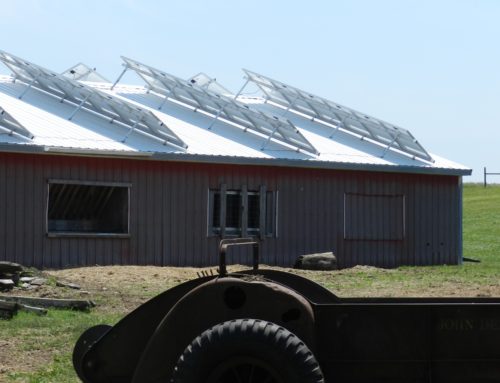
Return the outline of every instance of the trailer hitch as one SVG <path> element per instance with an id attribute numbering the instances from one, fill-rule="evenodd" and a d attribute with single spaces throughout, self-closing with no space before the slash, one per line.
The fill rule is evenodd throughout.
<path id="1" fill-rule="evenodd" d="M 219 260 L 219 276 L 223 277 L 227 275 L 226 258 L 226 254 L 229 246 L 235 246 L 252 245 L 253 266 L 253 270 L 257 272 L 259 265 L 259 244 L 257 240 L 250 238 L 236 238 L 234 239 L 224 239 L 220 241 L 219 248 L 220 257 Z"/>

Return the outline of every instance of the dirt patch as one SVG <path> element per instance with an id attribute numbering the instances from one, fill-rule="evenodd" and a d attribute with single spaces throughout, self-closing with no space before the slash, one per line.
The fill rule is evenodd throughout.
<path id="1" fill-rule="evenodd" d="M 52 362 L 54 355 L 53 350 L 39 349 L 26 349 L 22 343 L 15 338 L 10 338 L 7 340 L 0 340 L 0 367 L 0 382 L 4 382 L 7 380 L 2 377 L 13 373 L 37 371 L 42 366 Z"/>
<path id="2" fill-rule="evenodd" d="M 82 287 L 78 292 L 65 290 L 64 294 L 84 296 L 97 302 L 97 310 L 113 312 L 128 312 L 163 291 L 188 280 L 196 278 L 201 269 L 189 268 L 179 268 L 144 266 L 97 266 L 46 272 L 52 277 L 76 283 Z"/>
<path id="3" fill-rule="evenodd" d="M 262 266 L 264 267 L 294 273 L 317 282 L 340 296 L 373 297 L 379 296 L 388 297 L 437 297 L 441 296 L 488 297 L 500 296 L 500 284 L 495 281 L 486 284 L 484 280 L 471 281 L 471 278 L 462 278 L 453 276 L 429 277 L 430 273 L 425 268 L 399 269 L 386 269 L 369 266 L 361 266 L 333 271 L 314 271 Z M 161 292 L 178 284 L 197 277 L 202 271 L 215 273 L 215 269 L 183 268 L 147 266 L 98 266 L 61 270 L 49 271 L 45 274 L 54 279 L 61 279 L 79 284 L 83 290 L 78 291 L 50 286 L 43 286 L 32 294 L 50 297 L 96 299 L 111 305 L 110 310 L 127 312 Z M 229 267 L 229 273 L 247 268 L 247 266 L 236 265 Z M 107 309 L 101 306 L 102 311 Z"/>

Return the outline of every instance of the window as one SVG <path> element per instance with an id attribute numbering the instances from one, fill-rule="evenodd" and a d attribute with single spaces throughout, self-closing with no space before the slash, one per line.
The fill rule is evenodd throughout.
<path id="1" fill-rule="evenodd" d="M 239 192 L 235 191 L 226 191 L 226 204 L 225 208 L 226 212 L 225 217 L 225 230 L 227 234 L 239 235 L 241 226 L 241 196 Z M 212 216 L 212 225 L 215 233 L 220 233 L 221 223 L 221 193 L 218 191 L 213 191 L 213 209 L 214 213 Z"/>
<path id="2" fill-rule="evenodd" d="M 261 187 L 259 191 L 254 191 L 248 190 L 244 187 L 239 190 L 226 190 L 223 184 L 219 190 L 210 190 L 209 195 L 209 235 L 233 236 L 237 237 L 258 236 L 262 238 L 267 237 L 275 237 L 277 233 L 277 219 L 276 215 L 277 197 L 277 192 L 267 191 L 265 187 Z"/>
<path id="3" fill-rule="evenodd" d="M 63 181 L 49 181 L 48 190 L 47 225 L 49 235 L 71 235 L 75 236 L 84 235 L 128 235 L 129 231 L 129 185 L 119 184 L 98 184 L 85 182 Z"/>
<path id="4" fill-rule="evenodd" d="M 354 240 L 403 240 L 405 236 L 405 195 L 377 195 L 355 194 L 346 193 L 344 197 L 344 235 L 345 239 Z"/>

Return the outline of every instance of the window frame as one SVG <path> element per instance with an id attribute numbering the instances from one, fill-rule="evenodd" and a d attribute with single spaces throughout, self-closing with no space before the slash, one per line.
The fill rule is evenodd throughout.
<path id="1" fill-rule="evenodd" d="M 268 191 L 266 186 L 262 185 L 256 190 L 252 189 L 248 190 L 246 185 L 241 186 L 239 189 L 235 188 L 227 189 L 226 184 L 221 184 L 218 189 L 212 188 L 208 188 L 207 199 L 207 237 L 219 237 L 223 238 L 246 237 L 258 238 L 262 239 L 269 238 L 277 238 L 278 234 L 278 191 Z M 227 194 L 237 194 L 241 196 L 239 213 L 240 227 L 226 227 L 227 205 L 227 198 L 222 198 L 223 195 L 227 197 Z M 249 205 L 248 196 L 259 196 L 259 216 L 258 218 L 259 226 L 250 228 L 248 225 L 249 217 Z M 215 196 L 220 194 L 219 212 L 214 211 L 215 205 Z M 215 214 L 219 214 L 219 226 L 213 226 Z M 268 198 L 271 198 L 272 204 L 268 205 Z M 268 208 L 273 209 L 270 216 L 268 212 Z M 272 217 L 268 223 L 268 216 Z"/>
<path id="2" fill-rule="evenodd" d="M 122 238 L 127 239 L 131 237 L 130 222 L 131 224 L 131 191 L 132 183 L 120 182 L 81 181 L 79 180 L 52 179 L 48 179 L 46 185 L 45 221 L 45 233 L 48 238 L 59 238 L 64 237 L 68 238 L 72 237 L 77 238 Z M 127 188 L 127 232 L 125 233 L 75 232 L 55 232 L 49 230 L 49 212 L 50 190 L 50 184 L 63 184 L 72 185 L 91 186 L 114 187 Z"/>

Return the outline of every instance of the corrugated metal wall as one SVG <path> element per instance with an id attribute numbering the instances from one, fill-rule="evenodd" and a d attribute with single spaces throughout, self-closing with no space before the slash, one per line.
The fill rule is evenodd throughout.
<path id="1" fill-rule="evenodd" d="M 129 264 L 146 264 L 192 266 L 213 265 L 217 263 L 217 237 L 207 237 L 207 211 L 208 191 L 224 184 L 230 189 L 239 189 L 244 185 L 250 190 L 257 190 L 264 184 L 269 191 L 278 191 L 278 238 L 265 239 L 262 244 L 263 263 L 291 266 L 298 255 L 316 252 L 334 251 L 342 267 L 363 264 L 391 267 L 403 265 L 457 264 L 461 255 L 460 188 L 459 177 L 267 167 L 200 164 L 78 157 L 0 153 L 0 259 L 40 267 L 57 268 L 82 265 Z M 130 238 L 49 238 L 46 234 L 47 183 L 49 179 L 130 183 Z M 345 195 L 404 196 L 404 240 L 344 239 Z M 370 220 L 381 211 L 380 205 L 356 210 L 356 220 Z M 231 256 L 235 262 L 243 262 L 248 253 L 242 249 Z M 382 204 L 385 198 L 374 198 Z"/>

